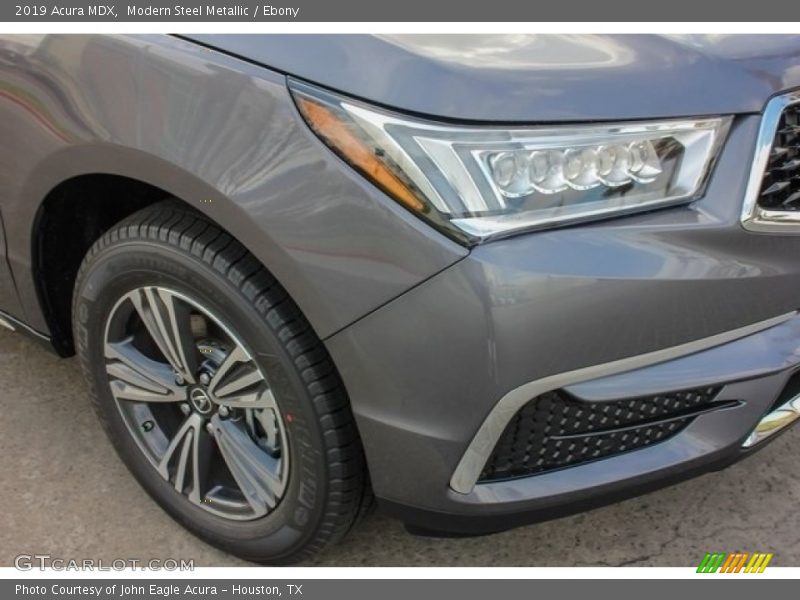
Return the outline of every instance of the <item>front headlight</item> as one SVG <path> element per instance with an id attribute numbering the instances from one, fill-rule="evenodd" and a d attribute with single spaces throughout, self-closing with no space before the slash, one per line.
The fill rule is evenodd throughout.
<path id="1" fill-rule="evenodd" d="M 518 232 L 656 208 L 693 200 L 700 195 L 730 122 L 730 117 L 538 127 L 456 126 L 402 116 L 293 81 L 289 84 L 301 114 L 316 134 L 340 156 L 405 207 L 462 241 L 473 243 Z"/>

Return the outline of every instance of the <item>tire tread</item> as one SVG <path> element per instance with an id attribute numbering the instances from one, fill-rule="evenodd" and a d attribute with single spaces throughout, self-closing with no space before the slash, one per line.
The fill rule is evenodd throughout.
<path id="1" fill-rule="evenodd" d="M 93 245 L 85 257 L 78 274 L 75 291 L 98 253 L 120 241 L 141 240 L 165 244 L 201 260 L 238 289 L 284 345 L 310 396 L 325 446 L 322 453 L 327 463 L 327 493 L 323 515 L 316 530 L 304 546 L 297 552 L 272 562 L 286 563 L 310 559 L 330 545 L 338 542 L 360 521 L 373 505 L 365 459 L 344 385 L 326 349 L 294 302 L 267 269 L 236 240 L 202 215 L 171 199 L 148 207 L 128 217 L 103 234 Z M 98 402 L 96 393 L 92 390 L 93 401 Z M 72 304 L 75 309 L 77 292 Z"/>

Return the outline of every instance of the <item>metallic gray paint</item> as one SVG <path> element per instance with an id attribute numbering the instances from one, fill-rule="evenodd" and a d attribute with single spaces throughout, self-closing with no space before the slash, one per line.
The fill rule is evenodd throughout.
<path id="1" fill-rule="evenodd" d="M 693 374 L 710 364 L 716 382 L 728 381 L 717 399 L 744 401 L 739 406 L 716 411 L 696 418 L 682 433 L 664 442 L 615 457 L 526 478 L 464 486 L 460 491 L 443 489 L 443 482 L 436 482 L 430 472 L 435 470 L 440 478 L 448 475 L 444 453 L 432 454 L 436 448 L 443 449 L 453 440 L 438 437 L 435 430 L 398 431 L 404 424 L 372 424 L 373 416 L 365 416 L 368 431 L 379 429 L 387 444 L 414 443 L 414 449 L 425 442 L 430 455 L 427 469 L 415 464 L 411 469 L 424 478 L 414 496 L 382 480 L 378 483 L 384 488 L 380 496 L 396 502 L 399 497 L 408 504 L 413 497 L 415 506 L 426 510 L 459 515 L 479 514 L 483 516 L 545 510 L 562 504 L 581 501 L 595 494 L 637 486 L 683 469 L 689 470 L 707 462 L 719 453 L 740 447 L 783 388 L 788 378 L 800 365 L 800 318 L 795 316 L 758 333 L 692 355 L 614 376 L 622 398 L 640 396 L 639 382 L 649 379 L 650 372 L 660 381 L 669 373 L 672 379 L 662 390 L 687 389 L 694 384 Z M 592 386 L 597 384 L 602 395 L 609 378 L 602 378 L 582 384 L 592 397 Z M 404 471 L 391 471 L 392 479 L 399 478 L 403 485 L 411 485 L 411 480 Z M 417 460 L 424 452 L 404 452 L 403 461 Z M 373 467 L 373 478 L 391 465 L 383 462 Z M 724 369 L 722 364 L 730 360 L 738 361 Z M 455 477 L 455 488 L 465 482 Z M 540 391 L 531 389 L 530 400 Z M 378 460 L 384 461 L 388 457 L 379 455 Z"/>
<path id="2" fill-rule="evenodd" d="M 694 116 L 761 111 L 768 96 L 800 84 L 800 38 L 793 36 L 686 35 L 682 36 L 622 35 L 276 35 L 203 35 L 190 36 L 195 40 L 246 57 L 255 62 L 364 99 L 413 112 L 459 120 L 522 122 L 609 120 Z"/>
<path id="3" fill-rule="evenodd" d="M 33 280 L 31 239 L 39 204 L 56 185 L 72 177 L 99 172 L 127 176 L 156 186 L 188 202 L 227 229 L 273 272 L 294 298 L 322 338 L 334 332 L 464 256 L 467 251 L 424 225 L 342 165 L 306 128 L 297 115 L 281 75 L 174 38 L 163 36 L 0 36 L 0 139 L 14 141 L 0 146 L 0 206 L 7 224 L 8 256 L 26 313 L 13 312 L 41 331 L 46 331 Z"/>
<path id="4" fill-rule="evenodd" d="M 378 497 L 399 503 L 459 514 L 505 513 L 557 505 L 609 488 L 626 487 L 708 463 L 718 450 L 740 445 L 782 387 L 795 363 L 788 344 L 767 348 L 762 337 L 746 338 L 707 357 L 704 353 L 576 388 L 595 400 L 634 386 L 689 385 L 706 369 L 724 378 L 746 372 L 757 378 L 725 386 L 725 397 L 746 400 L 742 406 L 702 416 L 676 438 L 640 451 L 547 475 L 477 486 L 468 494 L 454 493 L 447 484 L 475 434 L 500 398 L 525 383 L 721 334 L 800 309 L 800 237 L 748 232 L 739 221 L 763 107 L 772 95 L 800 85 L 800 39 L 780 36 L 660 37 L 647 36 L 373 37 L 361 36 L 195 36 L 198 41 L 244 57 L 244 61 L 183 39 L 160 36 L 0 36 L 0 138 L 14 141 L 0 146 L 0 206 L 6 226 L 8 259 L 25 314 L 6 291 L 0 308 L 44 333 L 46 328 L 35 288 L 31 240 L 40 203 L 57 184 L 77 175 L 101 172 L 141 179 L 191 203 L 237 237 L 285 286 L 325 342 L 348 387 Z M 392 107 L 450 120 L 532 123 L 737 114 L 705 196 L 690 205 L 563 229 L 528 234 L 479 246 L 470 252 L 429 228 L 368 184 L 329 152 L 302 124 L 285 87 L 285 73 Z"/>
<path id="5" fill-rule="evenodd" d="M 505 394 L 494 406 L 476 433 L 458 464 L 450 480 L 450 486 L 454 491 L 464 494 L 470 493 L 478 481 L 480 474 L 506 427 L 516 413 L 532 399 L 550 391 L 561 389 L 571 390 L 583 383 L 587 389 L 580 398 L 592 397 L 596 380 L 601 379 L 607 384 L 609 379 L 617 383 L 617 395 L 606 398 L 613 399 L 647 395 L 647 382 L 643 389 L 637 385 L 643 381 L 648 382 L 653 394 L 672 389 L 692 389 L 696 384 L 680 377 L 680 372 L 673 364 L 681 357 L 689 366 L 689 370 L 698 368 L 696 357 L 683 358 L 718 346 L 738 348 L 732 341 L 767 330 L 771 331 L 791 319 L 793 326 L 782 329 L 776 336 L 779 341 L 790 340 L 792 353 L 796 350 L 800 332 L 800 321 L 794 312 L 737 329 L 677 346 L 555 375 L 521 385 Z M 767 371 L 777 371 L 786 359 L 785 345 L 770 348 L 771 353 L 763 358 L 762 364 L 772 359 Z M 705 384 L 737 379 L 746 374 L 737 372 L 724 378 L 710 372 Z M 661 380 L 650 377 L 651 365 L 662 365 Z M 718 358 L 707 352 L 702 363 L 704 367 L 709 362 L 718 364 L 723 357 Z M 740 360 L 736 365 L 740 369 L 748 360 Z M 773 340 L 768 336 L 764 345 L 768 347 Z M 681 383 L 679 388 L 673 388 L 677 380 Z"/>
<path id="6" fill-rule="evenodd" d="M 7 253 L 6 240 L 2 216 L 0 213 L 0 309 L 17 314 L 23 314 L 16 291 L 10 268 L 6 259 Z"/>
<path id="7" fill-rule="evenodd" d="M 525 235 L 476 247 L 469 257 L 326 341 L 350 392 L 378 496 L 440 510 L 456 509 L 444 490 L 479 427 L 501 397 L 518 386 L 550 376 L 663 349 L 722 333 L 796 310 L 800 304 L 800 237 L 754 234 L 740 227 L 740 211 L 759 124 L 758 117 L 746 116 L 735 122 L 704 198 L 688 206 L 584 226 Z M 402 458 L 391 450 L 403 446 Z"/>

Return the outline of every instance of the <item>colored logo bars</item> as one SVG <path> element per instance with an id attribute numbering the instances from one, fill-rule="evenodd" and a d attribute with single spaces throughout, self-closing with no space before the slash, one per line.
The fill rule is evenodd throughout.
<path id="1" fill-rule="evenodd" d="M 741 572 L 746 573 L 763 573 L 766 568 L 773 557 L 773 553 L 706 553 L 703 559 L 697 569 L 696 573 L 737 573 Z"/>

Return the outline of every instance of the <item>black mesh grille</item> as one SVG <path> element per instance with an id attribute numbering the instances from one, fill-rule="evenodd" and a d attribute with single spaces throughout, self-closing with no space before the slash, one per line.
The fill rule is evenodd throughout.
<path id="1" fill-rule="evenodd" d="M 498 480 L 530 475 L 608 457 L 663 441 L 685 428 L 696 415 L 709 409 L 720 388 L 704 388 L 653 396 L 606 402 L 586 402 L 577 400 L 562 391 L 545 393 L 526 404 L 509 423 L 496 446 L 481 475 L 480 481 Z"/>
<path id="2" fill-rule="evenodd" d="M 785 108 L 779 122 L 766 169 L 757 205 L 765 209 L 795 211 L 800 209 L 800 103 Z"/>

